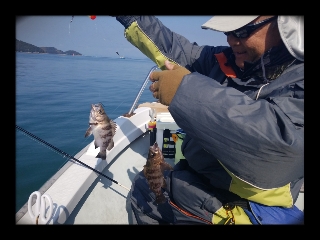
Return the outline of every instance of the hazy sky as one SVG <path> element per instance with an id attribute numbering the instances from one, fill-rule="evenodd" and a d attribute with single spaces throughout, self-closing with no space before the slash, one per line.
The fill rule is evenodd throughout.
<path id="1" fill-rule="evenodd" d="M 29 43 L 38 47 L 53 47 L 63 51 L 73 50 L 87 56 L 94 56 L 117 57 L 116 51 L 122 56 L 133 58 L 146 58 L 143 54 L 124 38 L 124 28 L 114 17 L 97 15 L 93 21 L 89 16 L 74 16 L 73 20 L 71 23 L 72 15 L 54 16 L 46 15 L 48 16 L 21 16 L 16 19 L 16 39 Z M 223 33 L 202 29 L 201 25 L 211 18 L 211 16 L 157 16 L 161 22 L 175 32 L 186 37 L 192 42 L 197 42 L 198 45 L 212 45 L 216 46 L 223 45 L 227 45 L 226 37 Z"/>

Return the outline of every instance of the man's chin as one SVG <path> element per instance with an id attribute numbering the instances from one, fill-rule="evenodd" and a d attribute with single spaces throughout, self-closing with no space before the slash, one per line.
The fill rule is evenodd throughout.
<path id="1" fill-rule="evenodd" d="M 236 65 L 241 69 L 245 68 L 244 67 L 244 62 L 242 61 L 235 61 Z"/>

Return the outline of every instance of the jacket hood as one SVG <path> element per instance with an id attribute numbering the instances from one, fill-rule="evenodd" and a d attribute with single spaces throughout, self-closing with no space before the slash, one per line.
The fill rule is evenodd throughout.
<path id="1" fill-rule="evenodd" d="M 290 54 L 296 58 L 301 61 L 304 61 L 304 16 L 278 16 L 278 25 L 280 34 L 283 41 Z"/>

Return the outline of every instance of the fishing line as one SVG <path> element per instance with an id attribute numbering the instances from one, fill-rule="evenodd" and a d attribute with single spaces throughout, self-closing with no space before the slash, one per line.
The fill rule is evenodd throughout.
<path id="1" fill-rule="evenodd" d="M 47 142 L 31 133 L 24 129 L 16 125 L 16 128 L 24 133 L 49 147 L 59 153 L 69 158 L 70 159 L 72 159 L 83 165 L 97 173 L 103 176 L 113 182 L 119 185 L 129 191 L 131 190 L 113 179 L 109 177 L 97 170 L 93 168 L 79 160 L 65 152 L 61 150 Z"/>
<path id="2" fill-rule="evenodd" d="M 92 22 L 91 28 L 92 26 L 94 30 L 95 31 L 91 32 L 90 38 L 95 37 L 97 37 L 97 39 L 99 39 L 103 40 L 105 45 L 109 44 L 108 41 L 113 41 L 115 40 L 113 36 L 112 31 L 114 31 L 113 23 L 111 24 L 109 24 L 110 19 L 108 20 L 105 19 L 105 16 L 100 16 L 99 19 L 94 16 L 90 15 L 92 16 L 87 16 L 89 17 L 89 21 L 93 21 Z M 76 23 L 73 23 L 74 18 L 76 16 L 72 15 L 69 24 L 69 36 L 71 32 L 70 30 L 71 28 L 71 23 L 74 24 L 79 25 L 79 21 L 74 21 Z M 105 24 L 105 21 L 103 24 L 105 25 L 101 25 L 101 22 L 102 20 L 107 21 L 108 25 Z M 88 31 L 90 31 L 90 29 L 85 29 Z M 101 30 L 101 29 L 105 31 L 103 33 Z M 111 29 L 111 33 L 109 35 L 109 33 Z M 92 33 L 95 35 L 95 36 L 92 35 Z M 80 16 L 81 18 L 84 16 Z M 110 26 L 112 27 L 110 30 Z"/>
<path id="3" fill-rule="evenodd" d="M 73 20 L 74 16 L 73 15 L 69 23 L 69 36 L 70 34 L 70 30 L 71 24 Z"/>
<path id="4" fill-rule="evenodd" d="M 90 15 L 89 17 L 93 20 L 94 20 L 93 22 L 95 29 L 95 31 L 94 32 L 98 39 L 104 39 L 102 40 L 106 42 L 105 44 L 107 44 L 108 41 L 110 41 L 114 40 L 112 36 L 114 35 L 112 34 L 101 33 L 103 32 L 100 30 L 105 28 L 101 26 L 99 26 L 99 31 L 98 29 L 98 24 L 100 24 L 100 22 L 95 19 L 95 17 L 94 15 L 92 19 Z M 111 114 L 117 110 L 120 107 L 128 100 L 126 99 L 125 99 L 114 109 L 112 111 L 111 110 L 109 114 Z M 69 36 L 70 34 L 70 26 L 74 19 L 74 15 L 70 17 L 72 18 L 71 19 L 69 23 Z M 103 89 L 99 88 L 97 92 L 99 96 L 99 98 L 101 97 Z M 109 29 L 111 32 L 115 30 L 113 25 L 111 23 L 109 26 L 108 24 Z M 118 51 L 116 51 L 116 54 L 120 57 L 121 57 Z M 132 107 L 129 112 L 131 111 L 131 112 L 133 111 Z M 132 87 L 130 91 L 130 92 L 133 91 Z M 145 83 L 145 87 L 148 82 Z M 137 102 L 134 103 L 137 104 Z M 125 113 L 124 113 L 122 114 L 127 114 Z M 111 27 L 111 30 L 110 28 Z"/>
<path id="5" fill-rule="evenodd" d="M 112 31 L 115 31 L 113 25 L 116 24 L 113 18 L 111 21 L 111 18 L 107 17 L 110 19 L 106 19 L 105 16 L 98 16 L 97 19 L 93 19 L 93 23 L 95 28 L 95 33 L 97 37 L 105 41 L 105 44 L 108 44 L 108 41 L 114 41 L 115 39 L 113 36 Z M 115 23 L 113 23 L 109 22 L 112 21 Z M 101 21 L 103 20 L 104 22 L 102 23 Z M 104 25 L 101 25 L 102 24 Z M 106 31 L 103 31 L 104 30 Z"/>
<path id="6" fill-rule="evenodd" d="M 110 42 L 115 40 L 112 34 L 108 34 L 105 32 L 103 32 L 100 30 L 106 28 L 98 24 L 102 23 L 98 20 L 97 22 L 98 16 L 96 20 L 94 17 L 93 21 L 94 19 L 93 23 L 95 28 L 94 34 L 96 35 L 97 39 L 101 39 L 103 40 L 105 45 L 109 44 L 108 43 L 108 41 Z M 108 110 L 106 109 L 108 113 L 108 115 L 112 114 L 127 101 L 128 101 L 128 99 L 124 99 L 116 108 Z M 97 91 L 98 95 L 100 100 L 102 95 L 103 97 L 103 92 L 104 92 L 103 88 L 99 88 Z M 112 24 L 108 25 L 109 31 L 111 25 L 111 33 L 114 31 L 114 28 Z M 133 89 L 129 90 L 132 91 L 133 91 Z M 119 56 L 118 52 L 116 52 Z M 125 114 L 124 112 L 123 114 Z M 110 19 L 109 20 L 110 22 Z"/>

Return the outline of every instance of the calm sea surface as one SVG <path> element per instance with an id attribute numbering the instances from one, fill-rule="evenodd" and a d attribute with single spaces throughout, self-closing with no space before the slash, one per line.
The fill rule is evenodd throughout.
<path id="1" fill-rule="evenodd" d="M 16 53 L 16 125 L 22 128 L 59 149 L 73 156 L 93 140 L 93 135 L 87 138 L 83 137 L 88 127 L 89 115 L 91 104 L 101 102 L 108 116 L 112 119 L 129 112 L 133 102 L 150 70 L 156 64 L 148 59 L 139 59 L 80 56 L 73 56 L 49 54 L 38 54 Z M 16 157 L 15 161 L 16 171 L 16 212 L 27 202 L 31 193 L 36 191 L 66 163 L 68 159 L 45 145 L 35 140 L 16 128 Z M 148 89 L 149 82 L 138 103 L 155 101 Z"/>

